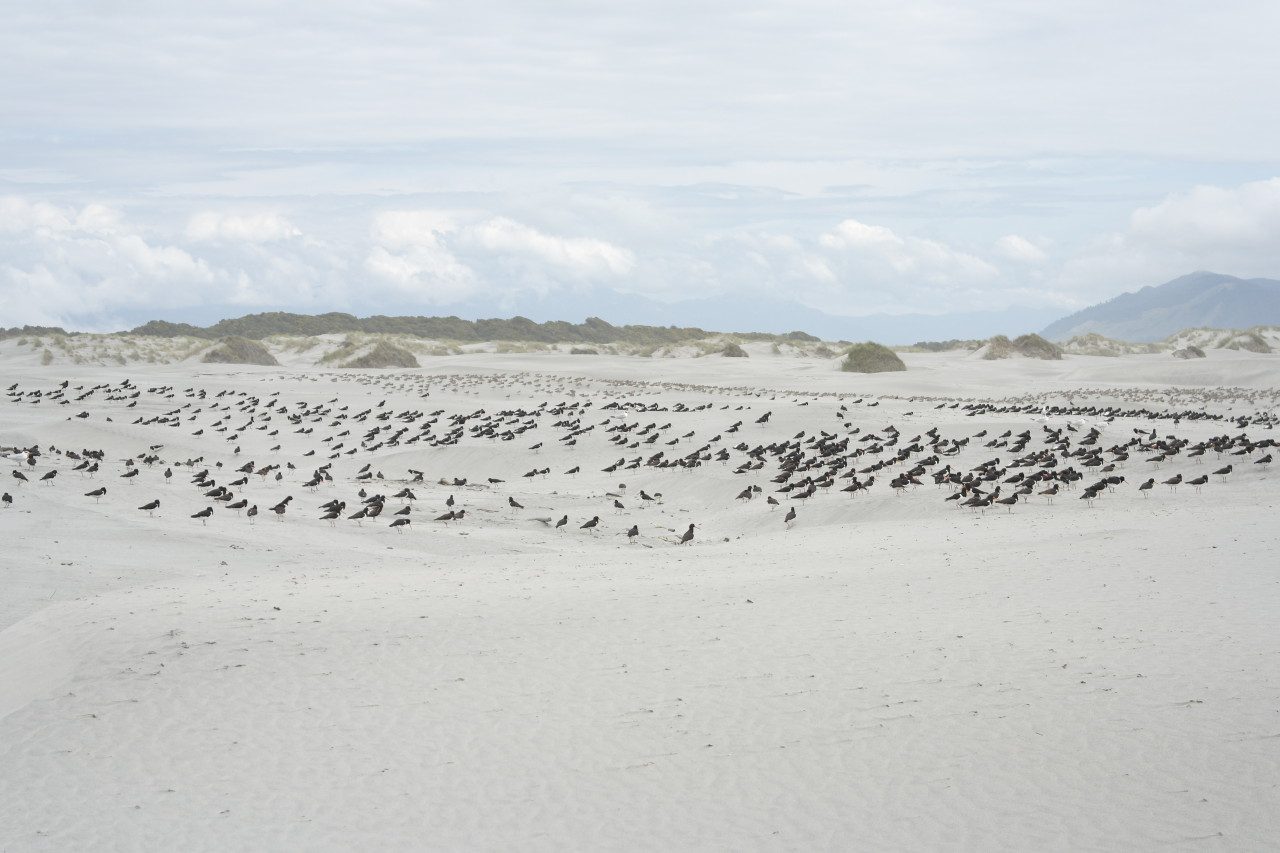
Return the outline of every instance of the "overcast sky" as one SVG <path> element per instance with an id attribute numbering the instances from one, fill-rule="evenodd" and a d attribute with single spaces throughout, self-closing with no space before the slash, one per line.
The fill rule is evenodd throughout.
<path id="1" fill-rule="evenodd" d="M 993 310 L 1015 305 L 1066 312 L 1195 270 L 1280 278 L 1280 57 L 1280 5 L 1250 0 L 1068 3 L 821 0 L 612 3 L 534 0 L 524 2 L 50 0 L 6 4 L 0 35 L 0 326 L 43 323 L 106 331 L 150 319 L 214 319 L 265 310 L 583 318 L 583 308 L 622 294 L 670 303 L 691 299 L 786 299 L 835 315 Z"/>

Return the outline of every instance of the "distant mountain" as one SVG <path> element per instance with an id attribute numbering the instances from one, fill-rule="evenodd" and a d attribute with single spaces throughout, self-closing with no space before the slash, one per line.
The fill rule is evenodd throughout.
<path id="1" fill-rule="evenodd" d="M 1050 324 L 1041 333 L 1043 337 L 1060 342 L 1074 336 L 1093 333 L 1120 340 L 1138 342 L 1158 341 L 1188 328 L 1209 327 L 1224 329 L 1243 329 L 1260 325 L 1280 325 L 1280 281 L 1260 278 L 1247 280 L 1228 275 L 1199 271 L 1158 286 L 1148 286 L 1134 293 L 1123 294 L 1107 302 L 1090 307 Z"/>

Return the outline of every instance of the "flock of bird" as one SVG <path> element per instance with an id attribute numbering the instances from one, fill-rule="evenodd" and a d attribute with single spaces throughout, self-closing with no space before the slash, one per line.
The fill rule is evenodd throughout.
<path id="1" fill-rule="evenodd" d="M 416 521 L 420 499 L 431 523 L 447 527 L 493 519 L 595 535 L 606 525 L 601 515 L 628 516 L 627 542 L 649 540 L 634 517 L 651 506 L 718 517 L 735 503 L 779 510 L 777 526 L 787 531 L 801 521 L 807 505 L 842 493 L 851 498 L 898 498 L 932 485 L 938 501 L 981 514 L 1073 492 L 1088 506 L 1131 485 L 1127 473 L 1144 499 L 1158 487 L 1200 489 L 1244 473 L 1267 470 L 1276 440 L 1257 435 L 1274 427 L 1276 418 L 1264 411 L 1232 417 L 1203 408 L 1161 409 L 1118 405 L 938 400 L 895 401 L 892 414 L 862 396 L 683 386 L 674 403 L 671 384 L 615 383 L 518 374 L 432 376 L 345 374 L 363 387 L 323 399 L 297 399 L 294 393 L 110 383 L 7 388 L 7 405 L 55 407 L 56 421 L 90 422 L 110 448 L 66 448 L 61 440 L 7 448 L 14 489 L 61 486 L 72 475 L 91 487 L 82 493 L 102 507 L 124 505 L 153 518 L 171 506 L 205 526 L 224 510 L 255 523 L 260 511 L 281 522 L 300 513 L 335 526 L 383 523 L 402 534 Z M 686 546 L 700 525 L 662 523 L 657 540 Z M 427 467 L 458 463 L 453 448 L 480 450 L 464 457 L 476 470 L 426 475 Z M 291 492 L 313 494 L 341 488 L 344 492 L 303 511 Z M 684 498 L 672 508 L 655 487 L 665 477 Z M 946 409 L 949 434 L 937 425 L 921 429 L 930 409 Z M 715 490 L 692 489 L 676 475 L 713 477 Z M 481 393 L 516 405 L 460 406 Z M 573 504 L 571 512 L 538 513 L 557 500 Z M 1161 466 L 1213 464 L 1163 476 Z M 746 510 L 753 528 L 769 521 L 756 510 Z M 1195 440 L 1173 432 L 1195 423 Z M 725 496 L 709 503 L 704 496 L 722 488 Z M 16 502 L 6 490 L 4 508 Z"/>

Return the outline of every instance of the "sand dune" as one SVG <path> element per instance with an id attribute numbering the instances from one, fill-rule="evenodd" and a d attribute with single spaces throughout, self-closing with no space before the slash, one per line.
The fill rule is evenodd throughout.
<path id="1" fill-rule="evenodd" d="M 0 417 L 0 445 L 42 448 L 34 465 L 10 459 L 3 472 L 0 654 L 0 850 L 884 850 L 1267 850 L 1280 835 L 1274 800 L 1280 761 L 1276 476 L 1266 462 L 1280 389 L 1275 356 L 1223 351 L 1193 363 L 1157 356 L 982 363 L 958 353 L 907 355 L 908 373 L 843 375 L 822 359 L 673 359 L 482 354 L 435 358 L 425 369 L 387 373 L 181 365 L 118 369 L 10 363 Z M 1015 504 L 963 509 L 929 473 L 971 474 L 986 462 L 1004 498 L 1020 486 L 1008 477 L 1079 468 L 1050 502 L 1047 479 Z M 845 439 L 840 474 L 803 502 L 774 482 L 787 451 L 809 460 Z M 254 521 L 205 494 L 220 485 L 260 509 Z M 387 496 L 377 519 L 352 521 L 363 492 Z M 939 459 L 901 491 L 889 484 L 931 454 Z M 1113 469 L 1084 466 L 1091 430 Z M 1039 450 L 1056 455 L 1054 467 L 1010 465 Z M 1125 478 L 1086 501 L 1083 489 L 1105 475 Z M 347 504 L 331 525 L 319 507 L 333 500 Z M 824 464 L 792 473 L 790 483 L 832 470 Z M 849 471 L 868 489 L 843 494 Z M 408 505 L 407 530 L 389 524 Z M 191 483 L 206 468 L 212 487 Z"/>

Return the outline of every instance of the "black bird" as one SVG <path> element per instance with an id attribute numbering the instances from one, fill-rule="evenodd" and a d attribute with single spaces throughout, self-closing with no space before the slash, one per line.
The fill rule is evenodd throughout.
<path id="1" fill-rule="evenodd" d="M 1231 474 L 1234 466 L 1230 464 L 1212 473 L 1216 476 L 1221 476 L 1224 483 L 1227 476 Z"/>
<path id="2" fill-rule="evenodd" d="M 556 522 L 555 527 L 557 530 L 563 527 L 568 524 L 568 518 L 565 514 L 560 520 Z"/>
<path id="3" fill-rule="evenodd" d="M 107 493 L 106 487 L 101 487 L 101 488 L 85 493 L 85 496 L 90 496 L 95 498 L 95 504 L 103 496 Z"/>
<path id="4" fill-rule="evenodd" d="M 56 469 L 48 472 L 41 476 L 41 482 L 48 481 L 51 486 L 52 482 L 59 472 Z"/>
<path id="5" fill-rule="evenodd" d="M 615 499 L 613 502 L 613 506 L 620 515 L 625 508 L 623 504 L 619 500 Z"/>
<path id="6" fill-rule="evenodd" d="M 784 519 L 785 526 L 789 529 L 794 521 L 796 520 L 797 514 L 795 508 L 793 507 L 789 509 L 789 510 Z"/>
<path id="7" fill-rule="evenodd" d="M 582 529 L 586 529 L 594 534 L 595 530 L 599 523 L 599 516 L 592 516 L 594 517 L 579 527 Z"/>
<path id="8" fill-rule="evenodd" d="M 509 506 L 513 509 L 524 509 L 524 507 L 512 497 L 508 496 L 508 502 Z"/>
<path id="9" fill-rule="evenodd" d="M 250 519 L 250 523 L 253 524 L 256 517 L 258 513 L 258 509 L 256 504 L 249 508 L 246 512 L 246 516 Z"/>
<path id="10" fill-rule="evenodd" d="M 28 478 L 21 472 L 17 470 L 13 470 L 10 475 L 21 483 L 29 482 Z"/>
<path id="11" fill-rule="evenodd" d="M 634 525 L 627 531 L 626 535 L 627 535 L 629 544 L 633 543 L 635 539 L 639 534 L 638 525 Z"/>
<path id="12" fill-rule="evenodd" d="M 392 521 L 390 527 L 396 528 L 398 533 L 403 533 L 404 528 L 411 523 L 410 518 L 397 518 Z"/>
<path id="13" fill-rule="evenodd" d="M 1155 483 L 1154 478 L 1150 478 L 1140 485 L 1139 489 L 1142 493 L 1145 499 L 1148 495 L 1149 491 L 1154 487 Z"/>
<path id="14" fill-rule="evenodd" d="M 208 507 L 190 516 L 193 518 L 199 518 L 202 522 L 202 526 L 205 525 L 207 518 L 211 517 L 213 513 L 213 507 Z"/>
<path id="15" fill-rule="evenodd" d="M 696 525 L 691 523 L 680 539 L 679 544 L 682 545 L 686 544 L 693 540 L 694 536 L 694 532 Z"/>
<path id="16" fill-rule="evenodd" d="M 1008 508 L 1008 512 L 1011 513 L 1013 506 L 1017 503 L 1019 495 L 1016 492 L 1009 497 L 999 499 L 994 502 L 1004 505 Z"/>
<path id="17" fill-rule="evenodd" d="M 160 507 L 160 500 L 156 499 L 142 506 L 138 507 L 138 509 L 148 511 L 149 516 L 153 516 L 154 511 Z"/>
<path id="18" fill-rule="evenodd" d="M 6 491 L 0 499 L 3 503 L 5 508 L 11 507 L 13 500 L 12 496 L 8 493 Z"/>
<path id="19" fill-rule="evenodd" d="M 285 499 L 270 509 L 276 514 L 277 520 L 282 521 L 287 510 L 288 506 L 292 499 L 292 496 L 287 496 Z"/>
<path id="20" fill-rule="evenodd" d="M 131 468 L 119 477 L 129 479 L 129 484 L 133 486 L 133 478 L 137 477 L 140 471 L 136 468 Z"/>

